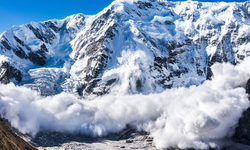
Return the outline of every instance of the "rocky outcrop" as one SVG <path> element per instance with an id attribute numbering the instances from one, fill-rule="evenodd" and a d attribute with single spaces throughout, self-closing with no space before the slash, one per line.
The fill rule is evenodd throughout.
<path id="1" fill-rule="evenodd" d="M 243 114 L 239 121 L 238 126 L 235 130 L 235 135 L 234 133 L 233 139 L 237 142 L 239 142 L 245 144 L 250 145 L 250 108 L 248 108 Z M 250 78 L 247 82 L 246 87 L 246 92 L 248 95 L 250 101 Z"/>
<path id="2" fill-rule="evenodd" d="M 21 71 L 17 69 L 10 65 L 8 64 L 10 63 L 4 62 L 0 64 L 0 83 L 6 84 L 10 82 L 10 80 L 14 78 L 17 81 L 21 81 L 22 79 L 22 75 Z"/>
<path id="3" fill-rule="evenodd" d="M 239 126 L 235 129 L 235 133 L 233 137 L 234 141 L 245 144 L 250 145 L 250 127 L 249 129 L 250 123 L 250 108 L 248 108 L 243 114 L 243 115 L 240 119 L 238 125 Z"/>
<path id="4" fill-rule="evenodd" d="M 26 142 L 14 133 L 10 127 L 8 126 L 4 120 L 0 118 L 0 149 L 3 150 L 36 150 L 36 148 Z"/>
<path id="5" fill-rule="evenodd" d="M 248 93 L 249 97 L 249 101 L 250 99 L 250 78 L 247 82 L 246 87 L 246 93 Z"/>

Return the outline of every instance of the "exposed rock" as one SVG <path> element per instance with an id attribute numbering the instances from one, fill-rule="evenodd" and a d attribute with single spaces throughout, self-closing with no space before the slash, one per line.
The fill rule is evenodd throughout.
<path id="1" fill-rule="evenodd" d="M 17 46 L 17 47 L 13 49 L 13 51 L 15 54 L 17 56 L 22 59 L 27 58 L 27 56 L 25 52 L 21 47 Z"/>
<path id="2" fill-rule="evenodd" d="M 45 22 L 45 25 L 52 29 L 52 30 L 57 33 L 61 30 L 57 27 L 59 26 L 57 26 L 53 23 L 54 22 L 49 21 Z"/>
<path id="3" fill-rule="evenodd" d="M 3 150 L 36 150 L 36 148 L 31 145 L 30 144 L 26 142 L 14 133 L 12 129 L 8 126 L 4 120 L 0 118 L 0 149 Z"/>
<path id="4" fill-rule="evenodd" d="M 4 63 L 0 64 L 0 83 L 6 84 L 10 82 L 10 79 L 14 78 L 15 79 L 18 81 L 21 81 L 22 79 L 22 75 L 21 71 L 17 69 L 12 66 L 8 65 L 10 64 L 6 62 L 2 62 Z"/>
<path id="5" fill-rule="evenodd" d="M 235 133 L 233 137 L 234 141 L 245 144 L 250 145 L 250 118 L 249 120 L 250 116 L 250 108 L 248 108 L 243 114 L 243 115 L 240 119 L 238 125 L 239 126 L 235 129 Z"/>
<path id="6" fill-rule="evenodd" d="M 45 57 L 44 51 L 40 50 L 42 51 L 34 52 L 30 52 L 28 55 L 29 59 L 35 64 L 41 65 L 45 65 L 46 63 L 46 55 Z"/>
<path id="7" fill-rule="evenodd" d="M 39 29 L 34 27 L 30 24 L 27 25 L 27 26 L 34 34 L 37 38 L 43 41 L 44 41 L 42 36 L 39 31 Z"/>
<path id="8" fill-rule="evenodd" d="M 11 50 L 11 47 L 9 42 L 3 35 L 1 42 L 1 43 L 7 50 Z"/>
<path id="9" fill-rule="evenodd" d="M 235 130 L 235 135 L 234 133 L 233 139 L 237 142 L 239 142 L 245 144 L 250 145 L 250 108 L 248 108 L 243 114 L 243 115 L 240 119 L 238 125 L 238 126 Z M 248 93 L 249 99 L 250 101 L 250 78 L 247 82 L 246 87 L 246 93 Z"/>
<path id="10" fill-rule="evenodd" d="M 248 93 L 249 95 L 249 99 L 250 101 L 250 78 L 247 82 L 246 87 L 246 93 Z"/>

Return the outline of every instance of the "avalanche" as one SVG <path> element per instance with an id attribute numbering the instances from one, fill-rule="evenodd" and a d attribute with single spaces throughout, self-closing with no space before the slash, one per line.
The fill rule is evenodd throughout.
<path id="1" fill-rule="evenodd" d="M 250 75 L 250 70 L 247 69 L 250 62 L 250 58 L 246 58 L 242 63 L 236 66 L 229 64 L 215 64 L 212 68 L 214 75 L 211 81 L 207 81 L 199 86 L 192 86 L 189 88 L 183 88 L 166 90 L 161 93 L 145 95 L 137 94 L 132 95 L 122 94 L 111 94 L 94 98 L 90 101 L 87 99 L 79 99 L 74 95 L 67 93 L 62 93 L 54 96 L 44 97 L 38 96 L 37 92 L 28 89 L 24 87 L 18 87 L 13 84 L 4 85 L 0 85 L 1 90 L 0 95 L 0 110 L 1 116 L 9 120 L 12 126 L 16 128 L 23 133 L 35 135 L 39 131 L 53 131 L 88 134 L 94 136 L 101 136 L 122 130 L 128 124 L 135 126 L 139 130 L 144 130 L 149 132 L 153 137 L 157 148 L 176 147 L 183 148 L 187 148 L 191 147 L 199 149 L 208 149 L 209 147 L 218 148 L 217 142 L 231 136 L 239 118 L 244 110 L 249 107 L 249 103 L 248 98 L 243 87 Z M 128 89 L 120 83 L 120 89 L 125 91 Z M 123 82 L 129 82 L 124 79 Z"/>
<path id="2" fill-rule="evenodd" d="M 1 117 L 8 119 L 12 126 L 17 128 L 20 132 L 34 136 L 41 131 L 80 133 L 95 136 L 102 136 L 120 131 L 129 124 L 139 130 L 147 131 L 154 138 L 154 142 L 157 148 L 165 148 L 170 147 L 203 149 L 220 148 L 222 141 L 231 136 L 243 111 L 249 107 L 249 102 L 244 88 L 245 84 L 250 77 L 249 65 L 250 61 L 249 37 L 250 9 L 250 2 L 240 3 L 205 3 L 189 1 L 183 2 L 160 2 L 156 0 L 136 0 L 116 0 L 112 4 L 96 15 L 88 16 L 81 14 L 72 15 L 62 20 L 51 20 L 38 23 L 32 22 L 28 24 L 12 28 L 0 35 L 0 82 L 11 82 L 6 85 L 0 84 L 0 111 Z"/>

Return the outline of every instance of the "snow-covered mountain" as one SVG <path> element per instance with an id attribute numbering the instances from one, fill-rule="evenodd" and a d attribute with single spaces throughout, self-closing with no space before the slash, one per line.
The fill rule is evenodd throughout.
<path id="1" fill-rule="evenodd" d="M 163 148 L 171 148 L 221 149 L 225 146 L 235 149 L 227 139 L 233 136 L 235 141 L 250 141 L 246 134 L 249 130 L 248 116 L 250 103 L 246 91 L 245 86 L 250 76 L 249 64 L 250 60 L 250 10 L 250 2 L 238 3 L 205 3 L 192 1 L 180 2 L 171 2 L 155 0 L 116 0 L 98 14 L 89 16 L 81 14 L 73 15 L 61 20 L 55 19 L 38 23 L 32 22 L 26 25 L 16 26 L 6 31 L 0 35 L 0 83 L 6 83 L 13 82 L 14 84 L 0 84 L 0 117 L 7 119 L 13 127 L 23 134 L 29 134 L 34 143 L 43 146 L 56 146 L 74 149 L 79 146 L 79 149 L 96 149 L 102 145 L 106 145 L 106 149 L 124 148 L 124 142 L 128 149 L 135 146 L 142 149 Z M 81 139 L 86 140 L 86 135 L 95 136 L 104 136 L 101 143 L 81 144 Z M 121 140 L 124 136 L 128 136 L 126 140 Z M 104 141 L 108 137 L 111 141 Z M 238 122 L 241 115 L 243 119 Z M 79 133 L 84 135 L 78 137 Z M 69 136 L 68 140 L 64 136 Z M 137 131 L 146 131 L 141 133 Z"/>
<path id="2" fill-rule="evenodd" d="M 68 17 L 62 20 L 51 20 L 39 23 L 32 22 L 26 25 L 11 28 L 11 29 L 4 32 L 1 36 L 0 52 L 1 60 L 0 58 L 1 66 L 1 81 L 5 83 L 12 81 L 18 84 L 24 85 L 32 88 L 41 92 L 42 94 L 47 95 L 55 94 L 62 91 L 61 86 L 62 78 L 67 78 L 69 71 L 67 70 L 73 60 L 72 61 L 69 55 L 73 52 L 70 43 L 76 36 L 76 35 L 85 25 L 85 19 L 89 16 L 85 16 L 81 14 L 77 14 Z"/>
<path id="3" fill-rule="evenodd" d="M 52 95 L 65 91 L 84 96 L 92 94 L 101 95 L 108 93 L 116 93 L 129 94 L 140 93 L 144 94 L 162 92 L 165 88 L 180 87 L 188 87 L 192 85 L 199 85 L 212 76 L 210 66 L 217 62 L 229 62 L 233 64 L 237 64 L 250 54 L 250 2 L 238 3 L 209 3 L 192 1 L 180 2 L 162 2 L 155 0 L 117 0 L 98 14 L 90 16 L 79 14 L 70 16 L 62 20 L 55 19 L 38 23 L 34 22 L 24 25 L 11 28 L 0 35 L 0 81 L 4 83 L 13 82 L 37 90 L 43 95 Z"/>

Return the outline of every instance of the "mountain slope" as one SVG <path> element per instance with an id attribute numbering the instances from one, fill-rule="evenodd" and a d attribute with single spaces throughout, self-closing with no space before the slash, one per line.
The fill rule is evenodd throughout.
<path id="1" fill-rule="evenodd" d="M 35 148 L 16 135 L 6 124 L 5 121 L 0 118 L 0 136 L 1 134 L 0 143 L 0 149 L 5 150 L 34 150 L 37 148 Z"/>
<path id="2" fill-rule="evenodd" d="M 73 15 L 62 20 L 51 20 L 39 23 L 32 22 L 26 25 L 19 26 L 6 31 L 1 35 L 0 46 L 1 61 L 0 62 L 2 72 L 0 76 L 5 80 L 2 80 L 3 83 L 9 82 L 9 80 L 13 78 L 16 83 L 27 86 L 33 89 L 40 91 L 44 95 L 49 95 L 54 94 L 60 91 L 60 85 L 56 82 L 61 82 L 56 76 L 66 76 L 62 68 L 66 63 L 70 63 L 71 60 L 68 55 L 72 52 L 71 47 L 69 43 L 76 35 L 79 31 L 84 25 L 85 16 L 81 14 L 76 14 L 78 15 Z M 50 88 L 49 89 L 46 87 L 55 87 L 54 90 Z M 48 68 L 43 70 L 40 68 Z M 39 75 L 34 73 L 39 72 Z M 52 73 L 47 74 L 48 71 Z"/>
<path id="3" fill-rule="evenodd" d="M 133 2 L 125 1 L 116 1 L 99 13 L 92 16 L 85 16 L 81 14 L 74 15 L 62 20 L 51 20 L 39 23 L 33 22 L 23 26 L 15 27 L 7 31 L 0 36 L 1 69 L 0 79 L 2 83 L 6 83 L 10 81 L 29 87 L 38 91 L 43 95 L 52 95 L 63 91 L 75 93 L 81 96 L 93 94 L 102 95 L 106 93 L 142 93 L 146 94 L 151 93 L 160 92 L 167 88 L 178 87 L 188 87 L 192 85 L 199 85 L 212 76 L 210 66 L 216 62 L 229 62 L 233 64 L 239 63 L 246 57 L 250 55 L 249 43 L 250 15 L 250 2 L 240 3 L 204 3 L 192 1 L 182 2 L 161 2 L 154 0 L 147 1 L 143 0 Z M 116 88 L 118 84 L 124 88 Z"/>

